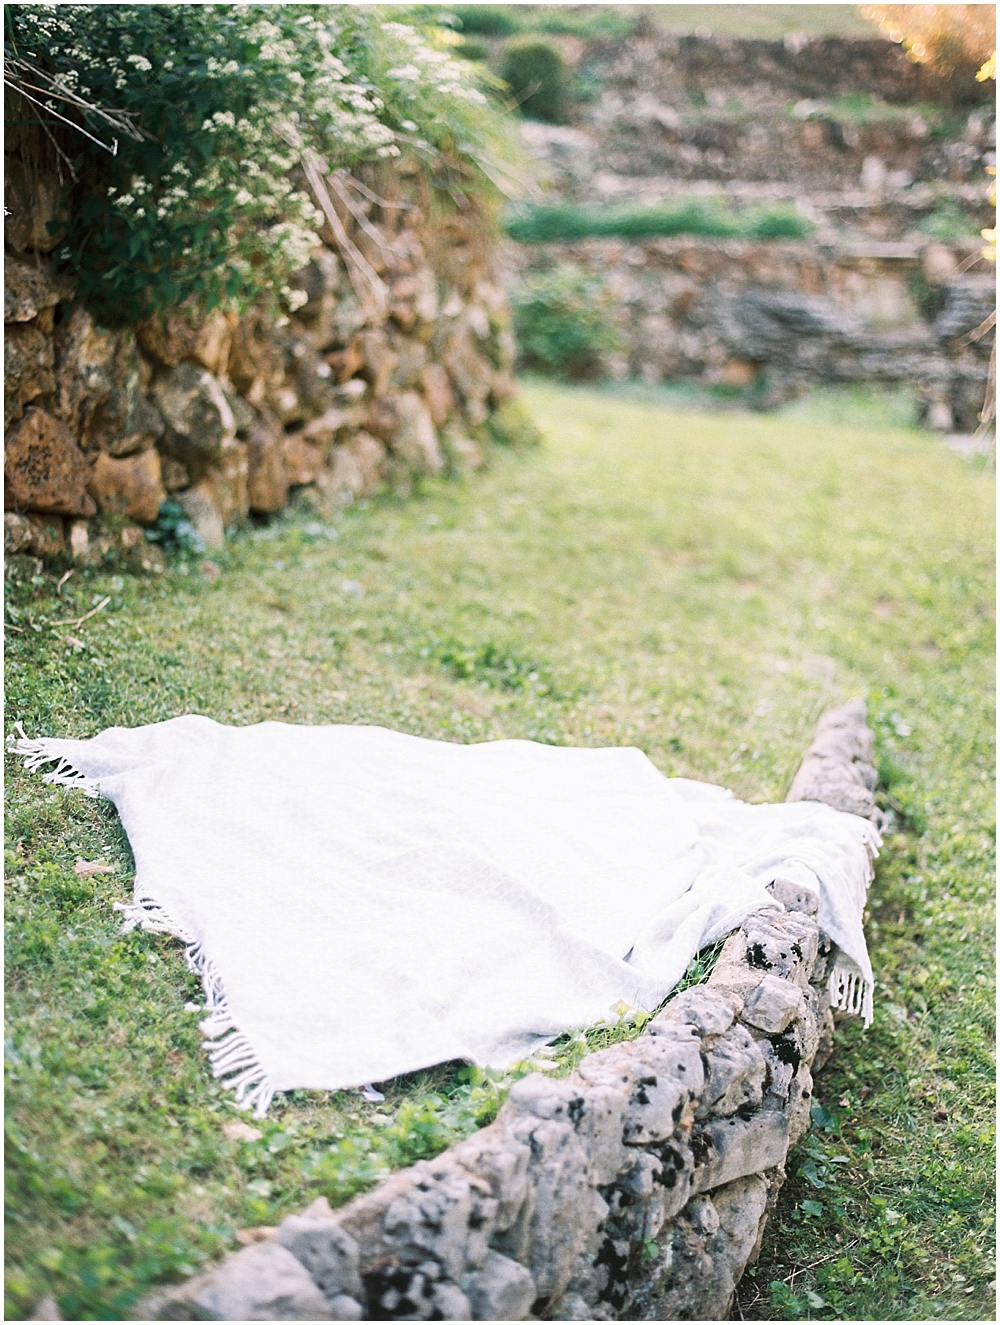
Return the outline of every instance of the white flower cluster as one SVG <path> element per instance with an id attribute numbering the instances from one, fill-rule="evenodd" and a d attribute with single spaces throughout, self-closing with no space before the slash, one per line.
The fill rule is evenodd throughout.
<path id="1" fill-rule="evenodd" d="M 387 76 L 406 89 L 406 95 L 413 97 L 417 90 L 413 85 L 423 85 L 423 89 L 438 97 L 454 99 L 476 105 L 485 105 L 488 100 L 472 80 L 468 64 L 432 47 L 415 28 L 398 22 L 381 23 L 382 31 L 390 41 L 396 43 L 406 55 L 408 61 L 387 70 Z"/>
<path id="2" fill-rule="evenodd" d="M 324 218 L 309 195 L 293 181 L 306 152 L 337 165 L 398 155 L 404 142 L 432 154 L 487 105 L 471 66 L 434 47 L 433 41 L 405 22 L 382 22 L 377 6 L 323 6 L 303 15 L 283 6 L 237 7 L 231 17 L 237 27 L 212 23 L 200 7 L 178 7 L 186 16 L 180 27 L 145 20 L 142 7 L 50 4 L 19 7 L 30 45 L 43 49 L 62 86 L 98 104 L 139 113 L 146 125 L 159 78 L 192 78 L 213 86 L 214 109 L 203 118 L 199 131 L 208 141 L 203 152 L 192 151 L 191 136 L 167 137 L 158 178 L 135 172 L 124 187 L 107 189 L 110 205 L 132 232 L 156 224 L 171 249 L 198 266 L 200 253 L 211 251 L 213 262 L 239 277 L 246 291 L 270 286 L 290 309 L 306 296 L 289 288 L 285 276 L 306 263 Z M 363 49 L 364 66 L 355 68 L 352 51 Z"/>

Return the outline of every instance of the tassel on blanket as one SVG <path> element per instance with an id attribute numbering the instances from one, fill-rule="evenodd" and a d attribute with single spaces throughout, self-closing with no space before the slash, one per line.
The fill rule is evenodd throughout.
<path id="1" fill-rule="evenodd" d="M 249 1040 L 236 1027 L 231 1016 L 226 995 L 220 974 L 206 954 L 201 944 L 189 942 L 185 954 L 189 969 L 201 978 L 206 996 L 205 1010 L 210 1014 L 200 1023 L 214 1077 L 221 1080 L 225 1087 L 233 1090 L 238 1104 L 243 1109 L 253 1108 L 257 1117 L 265 1116 L 275 1091 Z"/>
<path id="2" fill-rule="evenodd" d="M 22 757 L 26 771 L 33 773 L 38 772 L 47 764 L 56 762 L 56 767 L 41 776 L 44 783 L 64 786 L 81 791 L 92 799 L 101 796 L 97 780 L 88 777 L 73 766 L 68 759 L 50 751 L 50 742 L 45 739 L 32 739 L 27 737 L 21 722 L 15 722 L 15 728 L 19 735 L 18 739 L 12 734 L 7 737 L 7 748 Z"/>
<path id="3" fill-rule="evenodd" d="M 870 1025 L 873 1019 L 873 993 L 872 982 L 864 977 L 855 964 L 846 954 L 839 953 L 830 974 L 828 984 L 832 1008 L 856 1015 L 860 1015 L 866 1028 Z"/>
<path id="4" fill-rule="evenodd" d="M 123 913 L 125 933 L 136 928 L 173 935 L 186 944 L 185 959 L 189 969 L 201 979 L 206 997 L 204 1011 L 208 1014 L 199 1026 L 206 1045 L 213 1076 L 234 1092 L 238 1105 L 245 1110 L 253 1108 L 257 1117 L 264 1117 L 276 1092 L 250 1041 L 236 1027 L 231 1016 L 221 976 L 201 945 L 175 921 L 164 907 L 147 895 L 140 895 L 129 904 L 115 903 L 115 909 Z"/>

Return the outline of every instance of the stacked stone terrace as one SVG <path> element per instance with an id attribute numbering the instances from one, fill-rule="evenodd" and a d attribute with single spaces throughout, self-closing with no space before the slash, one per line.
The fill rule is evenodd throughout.
<path id="1" fill-rule="evenodd" d="M 899 47 L 882 40 L 771 41 L 640 36 L 623 43 L 563 41 L 564 54 L 599 95 L 580 106 L 569 126 L 526 125 L 526 138 L 548 173 L 552 195 L 580 204 L 653 203 L 698 197 L 722 198 L 734 206 L 790 204 L 816 226 L 808 240 L 757 242 L 686 237 L 638 242 L 599 240 L 512 249 L 509 261 L 517 273 L 568 260 L 609 277 L 619 309 L 625 348 L 605 364 L 611 376 L 758 387 L 761 404 L 773 403 L 814 381 L 919 382 L 924 413 L 935 427 L 974 431 L 985 384 L 991 337 L 962 343 L 994 307 L 993 270 L 980 260 L 978 230 L 993 224 L 985 169 L 995 163 L 994 87 L 956 78 L 948 84 L 907 60 Z M 948 216 L 959 221 L 951 238 L 940 222 Z"/>
<path id="2" fill-rule="evenodd" d="M 208 550 L 220 548 L 226 529 L 280 511 L 292 499 L 309 500 L 320 513 L 369 495 L 385 483 L 404 490 L 420 475 L 476 467 L 514 389 L 510 373 L 514 352 L 503 291 L 496 279 L 492 226 L 473 205 L 460 212 L 440 197 L 413 160 L 331 178 L 322 245 L 292 281 L 308 298 L 283 326 L 268 312 L 199 317 L 182 308 L 149 319 L 135 330 L 98 326 L 48 257 L 59 241 L 59 187 L 55 177 L 32 175 L 14 155 L 5 161 L 7 179 L 5 231 L 5 547 L 8 554 L 35 559 L 69 555 L 86 565 L 122 554 L 137 572 L 164 569 L 163 553 L 143 535 L 169 499 L 177 504 Z"/>

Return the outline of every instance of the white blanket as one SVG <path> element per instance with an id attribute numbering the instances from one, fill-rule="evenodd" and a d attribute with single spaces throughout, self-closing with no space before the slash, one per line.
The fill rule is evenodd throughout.
<path id="1" fill-rule="evenodd" d="M 819 924 L 841 949 L 831 986 L 836 1004 L 871 1015 L 872 976 L 862 930 L 862 911 L 879 837 L 869 822 L 813 802 L 749 806 L 717 787 L 663 776 L 639 750 L 558 748 L 517 740 L 462 746 L 365 726 L 304 727 L 273 723 L 233 729 L 197 715 L 149 726 L 108 729 L 90 741 L 22 738 L 15 747 L 33 770 L 58 761 L 45 777 L 114 801 L 135 855 L 135 895 L 125 923 L 165 931 L 187 942 L 189 963 L 205 978 L 213 1069 L 263 1114 L 276 1090 L 351 1088 L 455 1058 L 502 1067 L 558 1033 L 602 1021 L 616 1003 L 651 1010 L 666 997 L 698 949 L 737 928 L 752 910 L 777 905 L 764 886 L 779 874 L 819 892 Z"/>

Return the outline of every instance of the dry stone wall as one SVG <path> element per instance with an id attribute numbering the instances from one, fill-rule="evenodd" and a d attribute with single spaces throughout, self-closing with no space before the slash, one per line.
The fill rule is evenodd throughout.
<path id="1" fill-rule="evenodd" d="M 974 432 L 983 402 L 993 337 L 969 338 L 995 308 L 995 279 L 991 268 L 962 272 L 963 263 L 975 258 L 982 243 L 854 241 L 827 247 L 800 241 L 707 240 L 685 237 L 635 242 L 597 239 L 565 244 L 509 245 L 504 254 L 514 280 L 567 263 L 606 281 L 622 346 L 602 358 L 603 375 L 620 380 L 634 378 L 652 383 L 679 380 L 752 391 L 760 407 L 775 405 L 813 384 L 864 382 L 917 385 L 923 417 L 942 431 Z"/>
<path id="2" fill-rule="evenodd" d="M 670 37 L 648 25 L 627 42 L 561 40 L 564 55 L 594 95 L 574 108 L 571 125 L 525 124 L 525 138 L 555 198 L 592 207 L 721 199 L 738 211 L 776 205 L 796 211 L 814 227 L 805 242 L 753 242 L 694 237 L 628 243 L 608 240 L 509 247 L 510 279 L 568 262 L 608 280 L 622 345 L 602 362 L 605 376 L 753 389 L 753 403 L 766 408 L 811 384 L 850 382 L 916 383 L 927 422 L 945 431 L 974 432 L 986 391 L 992 335 L 967 339 L 995 307 L 994 272 L 980 256 L 979 230 L 993 225 L 987 170 L 996 165 L 994 90 L 965 70 L 947 81 L 908 60 L 900 46 L 880 39 L 764 41 L 721 37 Z"/>
<path id="3" fill-rule="evenodd" d="M 220 547 L 225 530 L 256 514 L 277 513 L 295 493 L 307 495 L 321 511 L 369 495 L 385 483 L 404 491 L 417 475 L 476 468 L 512 397 L 513 346 L 503 290 L 497 282 L 490 221 L 472 201 L 460 207 L 430 183 L 414 161 L 332 176 L 322 245 L 292 282 L 304 302 L 283 326 L 263 311 L 198 317 L 181 307 L 132 329 L 110 331 L 97 325 L 47 256 L 57 240 L 48 230 L 59 195 L 52 181 L 9 182 L 5 275 L 5 545 L 8 552 L 99 561 L 115 550 L 129 554 L 138 569 L 157 569 L 163 559 L 142 535 L 168 499 L 176 501 L 208 549 Z"/>
<path id="4" fill-rule="evenodd" d="M 787 1154 L 809 1127 L 814 1071 L 832 1050 L 834 1025 L 827 982 L 833 946 L 817 925 L 815 895 L 779 878 L 771 885 L 776 905 L 753 914 L 728 941 L 708 983 L 677 995 L 637 1039 L 588 1056 L 566 1080 L 535 1074 L 516 1082 L 495 1123 L 433 1160 L 400 1172 L 335 1213 L 322 1198 L 208 1272 L 145 1303 L 142 1319 L 305 1320 L 722 1320 L 728 1317 L 735 1286 L 761 1244 L 767 1218 L 784 1180 Z M 789 797 L 819 799 L 847 812 L 876 817 L 871 737 L 861 700 L 826 714 Z"/>

